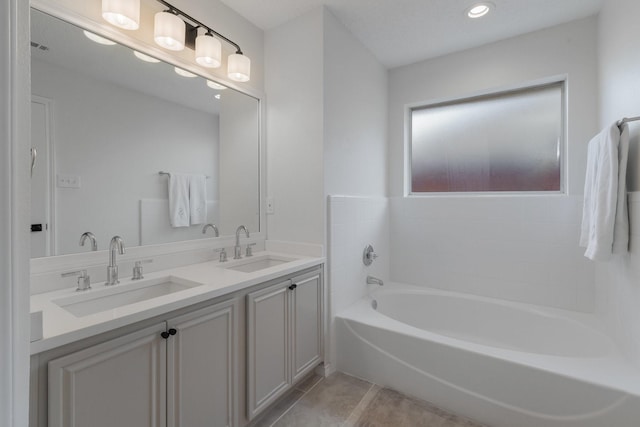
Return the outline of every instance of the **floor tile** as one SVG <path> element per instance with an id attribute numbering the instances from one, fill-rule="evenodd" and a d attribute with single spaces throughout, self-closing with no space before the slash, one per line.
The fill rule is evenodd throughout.
<path id="1" fill-rule="evenodd" d="M 272 426 L 277 427 L 337 427 L 343 424 L 371 387 L 371 383 L 340 373 L 336 373 L 320 382 L 313 388 Z"/>
<path id="2" fill-rule="evenodd" d="M 391 389 L 381 389 L 371 401 L 355 424 L 356 427 L 483 427 L 465 418 L 456 416 L 440 409 L 426 402 L 405 396 Z"/>
<path id="3" fill-rule="evenodd" d="M 256 423 L 252 424 L 253 427 L 270 427 L 305 394 L 302 390 L 294 389 L 280 399 L 269 409 L 265 415 L 261 417 Z"/>
<path id="4" fill-rule="evenodd" d="M 295 386 L 296 389 L 306 393 L 307 392 L 312 388 L 320 381 L 324 378 L 321 375 L 313 374 L 312 375 L 305 379 Z"/>

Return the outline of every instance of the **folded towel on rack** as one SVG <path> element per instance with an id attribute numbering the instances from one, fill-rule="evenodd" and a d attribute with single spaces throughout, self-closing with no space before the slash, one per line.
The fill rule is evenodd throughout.
<path id="1" fill-rule="evenodd" d="M 203 224 L 207 222 L 206 185 L 206 175 L 191 175 L 189 183 L 189 195 L 190 217 L 190 221 L 191 225 Z"/>
<path id="2" fill-rule="evenodd" d="M 580 246 L 585 247 L 585 257 L 597 261 L 607 261 L 613 253 L 624 253 L 628 252 L 629 228 L 626 189 L 626 174 L 629 144 L 629 136 L 628 127 L 625 123 L 620 127 L 615 123 L 603 130 L 589 142 L 587 166 L 585 184 Z"/>
<path id="3" fill-rule="evenodd" d="M 170 173 L 168 184 L 169 204 L 169 211 L 170 223 L 172 227 L 188 227 L 190 222 L 190 203 L 189 199 L 190 175 L 184 174 Z"/>

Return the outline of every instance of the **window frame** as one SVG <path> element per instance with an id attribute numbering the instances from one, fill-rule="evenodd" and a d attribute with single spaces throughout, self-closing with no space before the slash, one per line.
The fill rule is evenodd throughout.
<path id="1" fill-rule="evenodd" d="M 568 146 L 568 104 L 567 100 L 568 86 L 568 75 L 561 75 L 510 86 L 500 87 L 456 97 L 441 98 L 406 104 L 404 110 L 404 154 L 403 197 L 407 198 L 454 197 L 496 197 L 563 196 L 567 196 L 567 174 L 569 153 Z M 561 126 L 560 137 L 560 189 L 556 191 L 485 191 L 465 192 L 461 191 L 453 192 L 412 192 L 412 111 L 421 109 L 465 103 L 511 95 L 519 93 L 526 93 L 538 89 L 559 86 L 561 93 Z"/>

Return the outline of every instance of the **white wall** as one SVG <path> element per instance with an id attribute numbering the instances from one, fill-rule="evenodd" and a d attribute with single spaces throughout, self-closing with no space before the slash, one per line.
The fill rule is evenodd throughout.
<path id="1" fill-rule="evenodd" d="M 328 202 L 327 236 L 328 260 L 328 285 L 330 305 L 330 336 L 333 337 L 333 319 L 336 313 L 366 295 L 373 286 L 365 284 L 368 273 L 387 281 L 389 274 L 389 211 L 386 197 L 387 170 L 387 71 L 378 61 L 337 19 L 326 7 L 323 20 L 324 52 L 324 167 L 325 198 Z M 362 251 L 367 244 L 372 244 L 380 257 L 371 266 L 366 268 L 362 261 Z M 333 338 L 330 342 L 329 362 L 335 361 L 335 346 Z"/>
<path id="2" fill-rule="evenodd" d="M 336 18 L 332 13 L 325 9 L 324 14 L 324 171 L 325 195 L 352 195 L 385 196 L 387 185 L 387 71 L 371 53 Z"/>
<path id="3" fill-rule="evenodd" d="M 596 18 L 589 18 L 469 50 L 391 70 L 389 86 L 389 145 L 391 212 L 391 277 L 398 281 L 507 299 L 586 311 L 594 309 L 594 267 L 582 257 L 582 250 L 577 247 L 587 142 L 597 130 L 597 91 Z M 567 75 L 568 113 L 567 196 L 511 196 L 402 198 L 404 165 L 404 106 L 408 104 L 460 97 L 497 88 L 516 86 L 558 75 Z"/>
<path id="4" fill-rule="evenodd" d="M 0 2 L 0 427 L 24 426 L 28 424 L 29 326 L 29 235 L 28 231 L 29 219 L 29 131 L 29 24 L 28 2 L 16 0 Z"/>
<path id="5" fill-rule="evenodd" d="M 385 198 L 387 177 L 387 134 L 386 127 L 387 105 L 387 71 L 372 54 L 325 8 L 321 7 L 268 32 L 266 36 L 266 88 L 268 100 L 267 126 L 268 144 L 268 197 L 274 197 L 275 214 L 268 216 L 268 239 L 322 244 L 328 248 L 328 275 L 326 279 L 329 317 L 366 294 L 368 290 L 365 280 L 368 272 L 386 279 L 388 275 L 388 203 Z M 362 251 L 367 243 L 374 244 L 381 257 L 372 268 L 365 268 L 362 262 Z M 335 347 L 331 339 L 327 342 L 328 366 L 335 358 Z M 330 197 L 327 222 L 327 198 L 334 195 L 355 195 L 376 197 Z M 330 319 L 330 337 L 334 325 Z"/>
<path id="6" fill-rule="evenodd" d="M 330 297 L 330 359 L 333 363 L 336 359 L 334 324 L 335 315 L 345 308 L 367 295 L 371 291 L 375 291 L 378 285 L 366 285 L 367 274 L 387 281 L 389 277 L 389 199 L 381 197 L 330 196 L 328 202 L 329 219 L 328 224 L 329 229 L 328 252 L 328 278 Z M 364 247 L 369 243 L 373 246 L 378 257 L 371 266 L 365 266 L 362 259 Z"/>
<path id="7" fill-rule="evenodd" d="M 96 79 L 73 70 L 34 60 L 32 74 L 32 93 L 53 100 L 53 135 L 56 174 L 80 176 L 81 189 L 56 188 L 56 255 L 89 251 L 78 246 L 79 237 L 85 230 L 96 234 L 100 249 L 106 249 L 110 238 L 115 235 L 122 236 L 127 246 L 134 246 L 151 243 L 140 233 L 149 227 L 142 222 L 160 218 L 166 219 L 164 227 L 153 227 L 153 233 L 166 235 L 166 240 L 154 235 L 154 242 L 183 240 L 202 237 L 199 227 L 171 229 L 168 222 L 168 205 L 145 206 L 145 211 L 149 210 L 149 216 L 140 218 L 140 199 L 168 199 L 168 177 L 157 175 L 160 170 L 187 173 L 205 174 L 211 177 L 207 182 L 207 198 L 212 201 L 218 199 L 218 170 L 219 148 L 218 116 L 196 110 Z M 209 220 L 217 222 L 217 212 L 210 212 Z"/>
<path id="8" fill-rule="evenodd" d="M 237 87 L 252 89 L 259 91 L 264 91 L 264 72 L 263 68 L 264 58 L 264 32 L 218 0 L 175 0 L 170 3 L 239 44 L 244 52 L 251 60 L 251 80 L 246 83 L 238 83 Z M 101 1 L 71 0 L 37 0 L 33 3 L 41 3 L 69 11 L 77 16 L 84 22 L 89 22 L 105 29 L 106 32 L 123 35 L 127 38 L 132 38 L 147 45 L 150 51 L 158 51 L 186 64 L 190 64 L 202 74 L 227 80 L 226 75 L 226 57 L 230 54 L 236 52 L 234 48 L 223 42 L 223 65 L 217 69 L 208 69 L 198 66 L 193 59 L 194 50 L 186 49 L 180 52 L 170 52 L 158 47 L 153 41 L 153 25 L 154 13 L 163 10 L 163 6 L 155 0 L 141 0 L 141 21 L 140 28 L 135 31 L 120 30 L 106 23 L 101 17 Z"/>
<path id="9" fill-rule="evenodd" d="M 267 216 L 268 239 L 323 244 L 325 240 L 324 186 L 323 181 L 323 108 L 323 10 L 319 8 L 265 33 L 265 83 L 268 106 L 266 125 L 267 129 L 267 197 L 273 198 L 275 205 L 275 213 Z"/>
<path id="10" fill-rule="evenodd" d="M 615 257 L 611 262 L 598 264 L 596 280 L 598 313 L 602 314 L 618 342 L 636 364 L 640 365 L 640 273 L 640 192 L 640 149 L 640 126 L 637 122 L 630 124 L 631 146 L 627 181 L 629 190 L 636 192 L 629 195 L 630 220 L 631 232 L 629 255 Z M 640 115 L 640 59 L 637 54 L 637 41 L 640 37 L 640 28 L 637 17 L 640 16 L 640 3 L 634 0 L 606 0 L 599 18 L 599 67 L 601 111 L 599 124 L 603 127 L 623 117 Z"/>

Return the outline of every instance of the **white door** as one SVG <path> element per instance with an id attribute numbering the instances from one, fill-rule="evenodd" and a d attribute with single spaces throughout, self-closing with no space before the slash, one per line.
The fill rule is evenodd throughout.
<path id="1" fill-rule="evenodd" d="M 51 215 L 50 210 L 51 204 L 50 179 L 51 173 L 50 169 L 51 139 L 50 125 L 51 101 L 43 97 L 32 96 L 31 109 L 31 142 L 33 159 L 32 160 L 31 191 L 31 222 L 32 226 L 31 239 L 31 258 L 53 255 L 51 251 Z"/>
<path id="2" fill-rule="evenodd" d="M 292 306 L 293 312 L 292 316 L 293 360 L 293 383 L 302 378 L 321 362 L 322 357 L 322 279 L 319 271 L 309 274 L 293 278 L 292 283 L 296 286 L 291 294 L 293 301 Z"/>
<path id="3" fill-rule="evenodd" d="M 234 299 L 168 321 L 168 330 L 176 333 L 168 338 L 167 358 L 168 362 L 167 393 L 168 427 L 231 427 L 236 425 L 237 400 L 236 396 L 237 388 L 238 351 L 237 346 L 237 324 L 238 300 Z"/>
<path id="4" fill-rule="evenodd" d="M 247 344 L 248 382 L 247 393 L 248 401 L 247 415 L 249 419 L 253 418 L 286 391 L 290 383 L 289 351 L 289 298 L 291 281 L 285 282 L 247 294 Z"/>
<path id="5" fill-rule="evenodd" d="M 166 323 L 162 322 L 154 326 L 72 354 L 52 361 L 48 363 L 49 389 L 48 403 L 49 411 L 49 427 L 113 427 L 117 426 L 158 427 L 166 427 L 166 357 L 167 341 L 160 336 L 166 329 Z"/>

